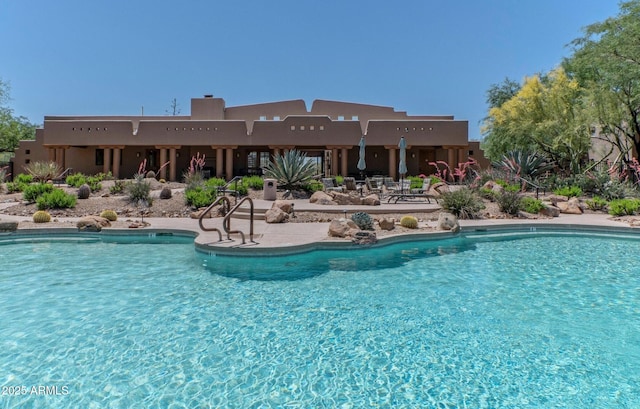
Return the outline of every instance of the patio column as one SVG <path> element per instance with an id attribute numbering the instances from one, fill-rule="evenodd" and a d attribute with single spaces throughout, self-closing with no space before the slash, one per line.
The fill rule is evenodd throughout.
<path id="1" fill-rule="evenodd" d="M 167 148 L 159 147 L 160 159 L 160 166 L 163 166 L 167 161 L 167 153 L 168 149 Z M 161 168 L 159 178 L 164 179 L 166 180 L 167 176 L 166 166 Z"/>
<path id="2" fill-rule="evenodd" d="M 58 147 L 60 148 L 56 148 L 56 163 L 61 167 L 64 172 L 65 169 L 65 152 L 66 148 L 64 147 Z"/>
<path id="3" fill-rule="evenodd" d="M 227 181 L 233 178 L 233 159 L 234 149 L 233 147 L 229 147 L 227 148 L 226 149 L 226 164 L 225 162 L 226 167 L 225 169 L 226 175 L 226 179 Z"/>
<path id="4" fill-rule="evenodd" d="M 449 167 L 452 171 L 457 165 L 456 161 L 457 155 L 457 151 L 456 147 L 455 147 L 447 146 L 449 147 L 444 147 L 448 152 L 448 158 L 447 162 L 449 166 Z"/>
<path id="5" fill-rule="evenodd" d="M 177 179 L 176 171 L 177 167 L 176 159 L 177 157 L 177 147 L 172 147 L 170 148 L 169 149 L 169 180 L 172 181 L 176 181 Z"/>
<path id="6" fill-rule="evenodd" d="M 223 148 L 221 147 L 212 147 L 215 149 L 216 155 L 216 177 L 221 178 L 223 173 Z"/>
<path id="7" fill-rule="evenodd" d="M 332 148 L 331 151 L 331 175 L 328 176 L 336 176 L 338 172 L 339 158 L 339 153 L 337 148 Z"/>
<path id="8" fill-rule="evenodd" d="M 111 170 L 111 149 L 104 146 L 103 150 L 104 154 L 103 155 L 103 173 L 106 174 Z"/>
<path id="9" fill-rule="evenodd" d="M 347 148 L 343 147 L 342 149 L 341 147 L 341 159 L 340 174 L 343 176 L 348 176 L 348 152 Z"/>
<path id="10" fill-rule="evenodd" d="M 113 150 L 113 168 L 112 172 L 114 179 L 119 179 L 120 173 L 121 152 L 123 148 L 124 147 L 114 147 Z"/>
<path id="11" fill-rule="evenodd" d="M 55 158 L 56 154 L 55 148 L 47 147 L 48 154 L 48 158 L 49 162 L 55 162 Z"/>

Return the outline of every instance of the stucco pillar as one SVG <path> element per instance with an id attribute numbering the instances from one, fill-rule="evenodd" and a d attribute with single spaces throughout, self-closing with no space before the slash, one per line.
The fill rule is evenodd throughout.
<path id="1" fill-rule="evenodd" d="M 47 148 L 48 154 L 48 158 L 49 162 L 55 162 L 56 160 L 56 149 L 54 148 Z"/>
<path id="2" fill-rule="evenodd" d="M 447 162 L 452 172 L 457 165 L 456 161 L 457 155 L 457 149 L 454 147 L 448 147 L 448 158 Z"/>
<path id="3" fill-rule="evenodd" d="M 57 148 L 56 151 L 56 163 L 61 167 L 63 172 L 65 169 L 65 154 L 66 148 Z"/>
<path id="4" fill-rule="evenodd" d="M 331 148 L 331 175 L 327 175 L 330 176 L 335 176 L 338 174 L 339 168 L 338 170 L 339 160 L 339 155 L 338 150 L 337 148 L 333 148 L 332 150 Z"/>
<path id="5" fill-rule="evenodd" d="M 468 154 L 469 148 L 467 145 L 466 147 L 462 147 L 458 149 L 458 163 L 463 163 L 467 161 L 468 159 Z"/>
<path id="6" fill-rule="evenodd" d="M 227 148 L 226 151 L 226 164 L 225 162 L 226 168 L 225 166 L 226 179 L 227 181 L 233 178 L 233 169 L 234 149 L 232 148 Z"/>
<path id="7" fill-rule="evenodd" d="M 177 167 L 176 159 L 177 157 L 177 153 L 176 155 L 177 149 L 174 147 L 169 149 L 169 180 L 172 181 L 176 181 L 177 179 L 176 171 Z"/>
<path id="8" fill-rule="evenodd" d="M 119 179 L 120 173 L 121 150 L 121 148 L 118 147 L 113 149 L 113 168 L 112 172 L 114 179 Z"/>
<path id="9" fill-rule="evenodd" d="M 339 174 L 343 176 L 348 176 L 348 152 L 347 148 L 341 148 L 341 161 L 340 172 Z"/>
<path id="10" fill-rule="evenodd" d="M 111 149 L 109 148 L 103 148 L 103 173 L 106 174 L 111 170 Z"/>
<path id="11" fill-rule="evenodd" d="M 166 180 L 167 176 L 166 167 L 162 166 L 167 162 L 167 153 L 168 149 L 166 148 L 160 148 L 160 164 L 161 168 L 159 178 L 164 179 Z"/>
<path id="12" fill-rule="evenodd" d="M 217 147 L 219 148 L 215 148 L 216 154 L 216 174 L 215 176 L 219 178 L 222 177 L 223 171 L 223 148 Z"/>
<path id="13" fill-rule="evenodd" d="M 388 172 L 390 177 L 395 180 L 397 177 L 397 161 L 396 156 L 397 148 L 395 147 L 385 147 L 388 149 L 389 155 L 388 164 L 389 172 Z"/>

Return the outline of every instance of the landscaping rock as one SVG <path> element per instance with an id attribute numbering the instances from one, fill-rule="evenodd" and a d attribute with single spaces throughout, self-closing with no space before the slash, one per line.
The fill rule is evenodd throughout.
<path id="1" fill-rule="evenodd" d="M 562 214 L 583 214 L 583 210 L 580 204 L 578 199 L 574 197 L 570 199 L 566 202 L 557 202 L 557 206 Z"/>
<path id="2" fill-rule="evenodd" d="M 289 215 L 280 208 L 274 205 L 272 208 L 266 211 L 265 216 L 265 222 L 270 224 L 277 223 L 282 223 L 288 221 Z"/>
<path id="3" fill-rule="evenodd" d="M 379 206 L 380 204 L 380 200 L 377 194 L 370 194 L 362 199 L 362 204 L 370 206 Z"/>
<path id="4" fill-rule="evenodd" d="M 450 213 L 443 212 L 438 216 L 437 230 L 448 230 L 454 232 L 460 231 L 460 226 L 458 220 L 456 216 Z"/>
<path id="5" fill-rule="evenodd" d="M 323 205 L 336 205 L 336 204 L 333 200 L 332 196 L 331 196 L 326 193 L 322 191 L 316 191 L 318 192 L 314 192 L 312 196 L 310 197 L 309 202 L 312 203 Z"/>
<path id="6" fill-rule="evenodd" d="M 359 245 L 368 245 L 377 244 L 378 240 L 375 232 L 367 231 L 357 231 L 353 237 L 352 243 Z"/>
<path id="7" fill-rule="evenodd" d="M 544 208 L 539 211 L 540 214 L 549 217 L 559 217 L 560 213 L 560 209 L 557 207 L 549 203 L 544 203 Z"/>
<path id="8" fill-rule="evenodd" d="M 12 232 L 16 231 L 18 226 L 18 222 L 14 221 L 0 221 L 0 232 Z"/>
<path id="9" fill-rule="evenodd" d="M 97 232 L 101 231 L 103 227 L 107 227 L 112 226 L 108 219 L 102 217 L 96 216 L 87 216 L 80 219 L 76 224 L 79 231 L 88 231 Z"/>
<path id="10" fill-rule="evenodd" d="M 286 200 L 277 200 L 272 204 L 272 208 L 278 208 L 289 215 L 292 211 L 293 207 L 293 202 Z"/>
<path id="11" fill-rule="evenodd" d="M 353 230 L 359 231 L 357 225 L 350 219 L 341 218 L 332 220 L 329 226 L 328 236 L 333 237 L 338 237 L 343 238 L 354 234 Z"/>
<path id="12" fill-rule="evenodd" d="M 383 218 L 378 221 L 379 226 L 382 230 L 389 231 L 393 230 L 395 227 L 395 220 L 392 218 Z"/>

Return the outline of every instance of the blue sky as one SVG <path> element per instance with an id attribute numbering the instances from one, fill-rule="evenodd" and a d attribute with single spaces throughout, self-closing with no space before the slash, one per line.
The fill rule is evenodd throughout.
<path id="1" fill-rule="evenodd" d="M 568 43 L 581 35 L 583 27 L 616 15 L 619 8 L 616 0 L 297 0 L 170 1 L 124 0 L 95 1 L 77 0 L 0 0 L 0 78 L 11 85 L 10 107 L 33 122 L 41 124 L 45 115 L 140 115 L 164 115 L 175 97 L 184 116 L 189 114 L 190 98 L 210 94 L 224 98 L 228 106 L 303 98 L 309 106 L 315 98 L 390 106 L 413 115 L 450 114 L 469 121 L 469 135 L 473 140 L 481 137 L 479 123 L 487 112 L 484 96 L 491 85 L 509 78 L 519 81 L 529 75 L 554 69 L 570 52 Z"/>

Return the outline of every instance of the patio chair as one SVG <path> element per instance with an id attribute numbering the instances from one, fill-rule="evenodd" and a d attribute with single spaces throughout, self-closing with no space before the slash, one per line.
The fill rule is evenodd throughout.
<path id="1" fill-rule="evenodd" d="M 344 188 L 343 187 L 338 185 L 336 179 L 334 178 L 323 178 L 321 179 L 324 189 L 324 191 L 334 191 L 343 192 Z"/>
<path id="2" fill-rule="evenodd" d="M 379 186 L 376 180 L 366 178 L 365 181 L 366 186 L 369 193 L 377 193 L 381 195 L 383 194 L 383 191 L 382 186 Z"/>
<path id="3" fill-rule="evenodd" d="M 354 177 L 344 177 L 343 180 L 344 185 L 346 189 L 346 191 L 354 191 L 358 190 L 357 187 L 357 185 Z"/>
<path id="4" fill-rule="evenodd" d="M 431 178 L 427 177 L 423 179 L 423 184 L 421 188 L 415 188 L 410 190 L 411 193 L 421 194 L 426 193 L 429 191 L 431 184 Z"/>
<path id="5" fill-rule="evenodd" d="M 383 180 L 383 184 L 387 191 L 391 193 L 399 192 L 400 190 L 400 185 L 391 178 L 386 176 Z"/>

